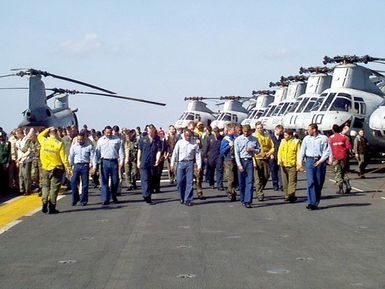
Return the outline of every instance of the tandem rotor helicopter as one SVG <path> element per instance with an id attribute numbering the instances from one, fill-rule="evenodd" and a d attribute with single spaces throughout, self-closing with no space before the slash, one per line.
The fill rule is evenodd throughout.
<path id="1" fill-rule="evenodd" d="M 23 113 L 23 119 L 19 125 L 19 127 L 49 127 L 53 126 L 58 127 L 67 127 L 71 125 L 79 126 L 76 114 L 77 110 L 69 107 L 68 98 L 68 94 L 83 94 L 94 95 L 140 102 L 156 105 L 165 106 L 166 104 L 143 99 L 129 97 L 118 95 L 114 92 L 85 82 L 54 74 L 44 71 L 33 69 L 14 69 L 15 73 L 0 76 L 0 78 L 16 76 L 22 77 L 26 76 L 29 77 L 29 88 L 1 88 L 4 89 L 29 89 L 29 106 Z M 42 78 L 48 76 L 70 82 L 75 83 L 97 90 L 101 91 L 104 93 L 94 92 L 88 92 L 58 88 L 46 88 Z M 49 107 L 46 101 L 55 96 L 54 106 L 53 108 Z M 47 95 L 45 91 L 51 91 L 51 94 Z"/>
<path id="2" fill-rule="evenodd" d="M 267 108 L 269 104 L 273 103 L 275 91 L 263 90 L 259 90 L 257 91 L 252 91 L 252 94 L 255 99 L 250 99 L 250 106 L 252 106 L 252 108 L 248 109 L 249 113 L 246 119 L 245 119 L 240 123 L 243 125 L 250 125 L 251 129 L 255 129 L 255 125 L 256 123 L 263 114 Z"/>

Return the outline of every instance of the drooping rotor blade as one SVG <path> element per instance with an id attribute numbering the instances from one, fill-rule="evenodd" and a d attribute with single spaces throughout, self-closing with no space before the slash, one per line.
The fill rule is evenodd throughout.
<path id="1" fill-rule="evenodd" d="M 16 76 L 16 74 L 8 74 L 6 75 L 1 75 L 0 78 L 3 78 L 12 76 Z"/>
<path id="2" fill-rule="evenodd" d="M 70 78 L 54 74 L 50 73 L 46 71 L 42 71 L 33 69 L 30 69 L 28 72 L 32 75 L 37 75 L 50 76 L 59 79 L 67 81 L 76 83 L 82 85 L 99 90 L 111 94 L 116 94 L 116 93 L 102 88 L 85 82 Z"/>
<path id="3" fill-rule="evenodd" d="M 27 90 L 30 88 L 26 87 L 0 87 L 1 90 Z"/>
<path id="4" fill-rule="evenodd" d="M 58 88 L 50 88 L 46 90 L 54 91 L 51 95 L 47 96 L 47 100 L 51 98 L 55 95 L 59 93 L 78 94 L 83 94 L 96 95 L 122 99 L 129 100 L 146 103 L 163 106 L 167 105 L 164 103 L 157 102 L 143 99 L 135 98 L 124 96 L 113 94 L 100 93 L 92 92 L 85 92 L 81 91 L 64 89 Z"/>
<path id="5" fill-rule="evenodd" d="M 115 98 L 117 98 L 129 100 L 146 103 L 162 106 L 166 106 L 166 104 L 164 103 L 156 102 L 148 100 L 141 99 L 124 96 L 122 96 L 114 94 L 96 93 L 88 92 L 86 92 L 82 94 L 87 94 L 96 95 L 105 96 Z"/>

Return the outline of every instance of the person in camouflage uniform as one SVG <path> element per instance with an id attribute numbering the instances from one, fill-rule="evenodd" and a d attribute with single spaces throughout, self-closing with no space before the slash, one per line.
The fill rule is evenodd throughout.
<path id="1" fill-rule="evenodd" d="M 130 130 L 128 134 L 124 143 L 125 165 L 125 169 L 126 181 L 128 188 L 128 190 L 136 190 L 137 188 L 136 181 L 138 177 L 137 158 L 138 146 L 138 142 L 136 136 L 136 131 L 134 130 Z"/>
<path id="2" fill-rule="evenodd" d="M 227 183 L 227 196 L 232 202 L 236 201 L 236 190 L 235 190 L 237 183 L 238 173 L 238 169 L 235 161 L 234 148 L 234 141 L 236 137 L 236 129 L 235 125 L 230 123 L 226 125 L 226 134 L 222 140 L 220 148 L 220 153 L 224 158 L 224 176 Z"/>
<path id="3" fill-rule="evenodd" d="M 8 188 L 8 175 L 7 170 L 10 162 L 11 156 L 11 144 L 6 139 L 6 134 L 3 130 L 0 133 L 0 192 L 1 194 L 5 194 L 7 192 Z"/>
<path id="4" fill-rule="evenodd" d="M 40 197 L 41 195 L 41 181 L 42 183 L 41 175 L 41 171 L 40 150 L 40 145 L 38 141 L 37 142 L 37 137 L 34 133 L 31 137 L 31 146 L 32 162 L 31 171 L 32 189 L 34 190 L 38 190 L 39 194 Z"/>

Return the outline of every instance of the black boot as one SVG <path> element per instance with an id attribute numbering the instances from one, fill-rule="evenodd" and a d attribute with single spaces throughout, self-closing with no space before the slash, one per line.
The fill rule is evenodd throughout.
<path id="1" fill-rule="evenodd" d="M 48 207 L 47 209 L 48 204 L 43 202 L 42 207 L 42 211 L 43 213 L 47 213 L 48 211 Z"/>
<path id="2" fill-rule="evenodd" d="M 339 189 L 336 193 L 339 194 L 344 194 L 343 185 L 343 183 L 342 183 L 338 185 Z"/>
<path id="3" fill-rule="evenodd" d="M 345 188 L 345 193 L 348 194 L 351 192 L 351 186 L 349 180 L 346 180 L 345 182 L 346 190 Z"/>
<path id="4" fill-rule="evenodd" d="M 59 212 L 60 211 L 56 210 L 56 204 L 52 204 L 51 202 L 50 201 L 48 205 L 49 205 L 48 209 L 49 209 L 48 213 L 51 214 L 58 214 Z"/>

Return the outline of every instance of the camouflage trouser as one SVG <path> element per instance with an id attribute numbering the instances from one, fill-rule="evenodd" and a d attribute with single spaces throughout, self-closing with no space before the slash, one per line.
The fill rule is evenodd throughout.
<path id="1" fill-rule="evenodd" d="M 335 178 L 336 184 L 339 186 L 344 184 L 342 183 L 349 181 L 349 179 L 347 175 L 346 174 L 346 160 L 334 160 L 332 164 L 334 172 L 335 172 Z"/>
<path id="2" fill-rule="evenodd" d="M 281 175 L 283 184 L 284 194 L 285 198 L 290 198 L 295 197 L 295 194 L 297 182 L 297 171 L 295 166 L 291 167 L 281 167 Z"/>
<path id="3" fill-rule="evenodd" d="M 236 191 L 235 190 L 236 186 L 237 170 L 237 166 L 235 160 L 225 160 L 224 163 L 224 171 L 225 181 L 227 181 L 227 194 L 233 196 L 231 195 L 236 195 Z"/>
<path id="4" fill-rule="evenodd" d="M 263 190 L 265 187 L 267 183 L 270 176 L 269 165 L 269 164 L 268 160 L 258 159 L 256 162 L 255 175 L 254 173 L 255 180 L 256 196 L 259 197 L 263 197 L 264 195 Z"/>
<path id="5" fill-rule="evenodd" d="M 196 184 L 196 188 L 198 197 L 203 195 L 202 183 L 203 179 L 203 171 L 201 170 L 199 171 L 195 162 L 194 164 L 194 173 Z"/>
<path id="6" fill-rule="evenodd" d="M 25 193 L 30 194 L 31 192 L 31 167 L 32 163 L 30 162 L 24 162 L 19 164 L 19 183 L 20 193 Z"/>
<path id="7" fill-rule="evenodd" d="M 31 176 L 32 182 L 41 186 L 42 179 L 41 174 L 41 163 L 39 159 L 35 159 L 32 161 Z"/>
<path id="8" fill-rule="evenodd" d="M 138 170 L 135 162 L 127 162 L 129 163 L 125 163 L 125 172 L 126 182 L 127 186 L 134 185 L 136 185 L 136 181 L 138 178 Z"/>
<path id="9" fill-rule="evenodd" d="M 54 170 L 48 171 L 43 169 L 42 172 L 42 199 L 43 203 L 48 203 L 48 199 L 53 205 L 56 205 L 56 201 L 57 199 L 58 193 L 61 187 L 61 182 L 64 174 L 64 170 Z"/>

